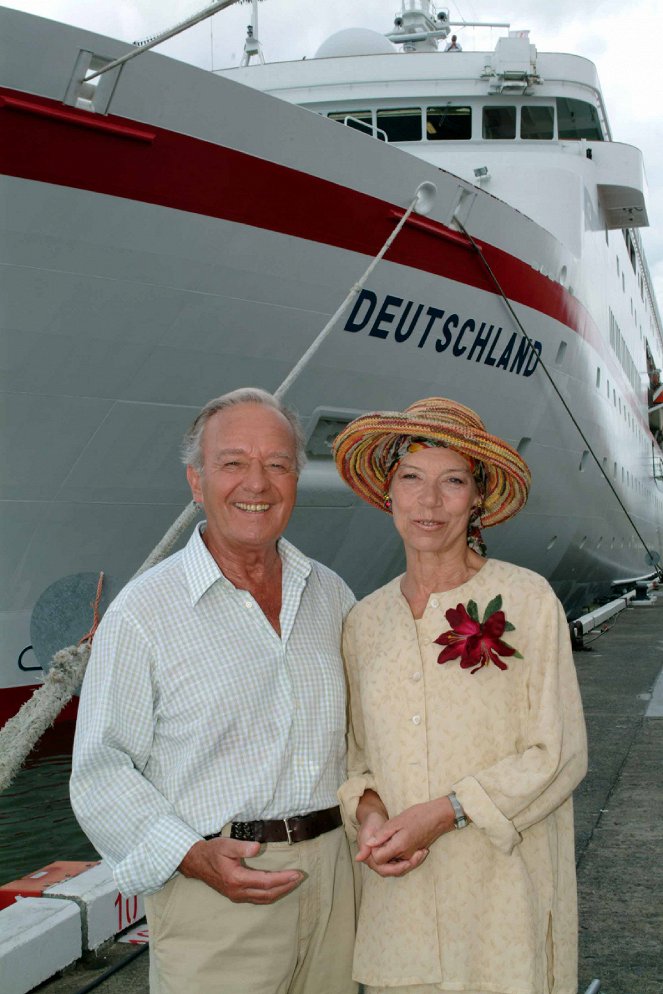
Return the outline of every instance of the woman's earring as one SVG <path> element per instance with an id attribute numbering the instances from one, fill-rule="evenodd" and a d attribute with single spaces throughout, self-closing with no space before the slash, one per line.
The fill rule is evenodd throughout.
<path id="1" fill-rule="evenodd" d="M 390 512 L 392 507 L 392 502 L 391 495 L 387 493 L 384 498 L 384 506 L 386 511 Z"/>

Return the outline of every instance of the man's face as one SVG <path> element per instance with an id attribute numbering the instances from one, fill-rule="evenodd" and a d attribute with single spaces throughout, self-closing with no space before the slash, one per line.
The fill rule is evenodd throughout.
<path id="1" fill-rule="evenodd" d="M 203 505 L 207 521 L 205 541 L 212 552 L 266 549 L 274 544 L 286 528 L 295 503 L 297 482 L 295 439 L 292 428 L 286 418 L 276 410 L 257 403 L 241 403 L 218 412 L 210 418 L 205 427 L 202 440 L 203 469 L 200 473 L 191 466 L 187 466 L 187 476 L 194 499 Z"/>

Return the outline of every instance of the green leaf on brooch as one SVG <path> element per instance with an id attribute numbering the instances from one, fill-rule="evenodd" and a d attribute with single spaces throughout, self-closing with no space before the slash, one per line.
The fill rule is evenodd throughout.
<path id="1" fill-rule="evenodd" d="M 515 630 L 515 626 L 510 622 L 506 621 L 505 624 L 505 630 L 508 631 L 513 631 Z"/>
<path id="2" fill-rule="evenodd" d="M 467 612 L 470 617 L 473 621 L 479 622 L 479 613 L 477 604 L 474 600 L 470 600 L 467 605 Z"/>
<path id="3" fill-rule="evenodd" d="M 498 595 L 489 602 L 485 610 L 483 620 L 484 622 L 493 614 L 501 609 L 502 605 L 502 596 L 498 594 Z"/>

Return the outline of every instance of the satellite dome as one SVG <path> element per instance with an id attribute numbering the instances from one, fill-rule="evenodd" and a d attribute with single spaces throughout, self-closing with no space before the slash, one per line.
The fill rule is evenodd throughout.
<path id="1" fill-rule="evenodd" d="M 315 53 L 315 58 L 329 58 L 381 54 L 390 54 L 397 51 L 396 47 L 384 36 L 372 30 L 363 28 L 351 28 L 338 31 L 325 40 Z"/>

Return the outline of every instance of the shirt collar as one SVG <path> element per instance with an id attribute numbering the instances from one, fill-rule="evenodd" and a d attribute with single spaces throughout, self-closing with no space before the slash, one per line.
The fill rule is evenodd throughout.
<path id="1" fill-rule="evenodd" d="M 201 522 L 196 527 L 183 551 L 183 566 L 192 606 L 196 605 L 209 588 L 218 582 L 229 591 L 237 590 L 234 586 L 224 575 L 203 541 L 202 532 L 205 522 Z M 302 583 L 306 580 L 312 569 L 310 560 L 293 545 L 284 538 L 279 538 L 277 548 L 283 564 L 284 588 L 290 577 L 297 578 Z"/>

